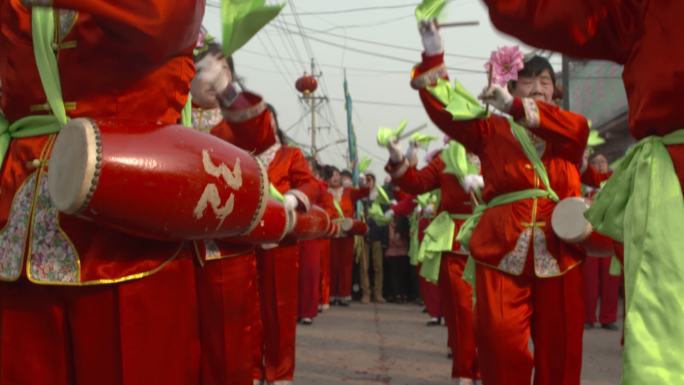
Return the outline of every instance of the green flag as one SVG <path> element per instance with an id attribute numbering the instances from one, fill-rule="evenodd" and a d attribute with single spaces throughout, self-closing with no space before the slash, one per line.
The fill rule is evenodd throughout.
<path id="1" fill-rule="evenodd" d="M 224 55 L 230 56 L 245 44 L 261 29 L 268 23 L 277 16 L 285 4 L 270 6 L 265 5 L 265 0 L 222 0 L 223 43 Z"/>

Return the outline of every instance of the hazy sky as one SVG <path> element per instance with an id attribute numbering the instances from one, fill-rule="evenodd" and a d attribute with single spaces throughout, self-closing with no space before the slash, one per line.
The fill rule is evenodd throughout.
<path id="1" fill-rule="evenodd" d="M 261 95 L 278 109 L 281 128 L 300 143 L 310 143 L 310 116 L 301 117 L 309 111 L 300 101 L 294 85 L 297 78 L 310 68 L 310 54 L 314 57 L 322 76 L 319 80 L 319 90 L 331 100 L 321 109 L 316 124 L 325 127 L 318 131 L 318 146 L 346 137 L 347 128 L 343 97 L 343 68 L 347 68 L 347 77 L 353 102 L 353 120 L 358 140 L 359 156 L 372 158 L 371 170 L 379 176 L 384 176 L 383 166 L 388 157 L 387 150 L 378 146 L 375 140 L 377 129 L 382 126 L 396 127 L 403 118 L 409 120 L 409 128 L 429 122 L 429 126 L 424 132 L 442 137 L 441 133 L 431 124 L 419 101 L 417 93 L 409 85 L 411 67 L 420 61 L 421 43 L 413 14 L 417 0 L 348 0 L 342 1 L 320 0 L 290 0 L 278 18 L 261 31 L 245 46 L 234 55 L 236 71 L 245 81 L 246 87 Z M 483 66 L 491 51 L 500 46 L 519 43 L 495 31 L 489 22 L 486 9 L 480 0 L 453 0 L 447 5 L 445 21 L 479 20 L 481 26 L 443 29 L 447 56 L 446 65 L 453 68 L 482 71 L 478 73 L 450 70 L 450 77 L 459 79 L 471 93 L 477 94 L 487 82 Z M 346 143 L 328 147 L 319 155 L 322 162 L 345 166 Z M 220 38 L 220 18 L 217 0 L 209 0 L 204 25 L 214 35 Z M 556 67 L 560 68 L 560 56 L 555 56 L 552 61 Z M 393 58 L 386 58 L 353 51 L 360 50 Z M 375 7 L 379 8 L 353 12 L 341 11 Z M 359 40 L 397 46 L 398 48 L 363 42 Z M 299 14 L 301 31 L 297 25 L 295 12 Z M 432 149 L 441 145 L 441 141 L 432 143 Z"/>

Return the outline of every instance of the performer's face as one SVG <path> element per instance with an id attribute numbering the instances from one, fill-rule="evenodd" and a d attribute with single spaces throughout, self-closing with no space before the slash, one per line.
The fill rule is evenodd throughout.
<path id="1" fill-rule="evenodd" d="M 215 108 L 219 106 L 217 98 L 217 92 L 216 87 L 218 83 L 224 86 L 232 81 L 232 75 L 226 59 L 223 55 L 210 53 L 197 63 L 197 73 L 191 83 L 191 91 L 193 103 L 205 109 Z"/>
<path id="2" fill-rule="evenodd" d="M 603 173 L 607 173 L 609 170 L 609 165 L 607 160 L 605 156 L 604 156 L 600 154 L 594 157 L 591 161 L 591 165 L 600 172 Z"/>
<path id="3" fill-rule="evenodd" d="M 337 171 L 333 171 L 332 175 L 329 180 L 329 185 L 334 188 L 340 187 L 341 185 L 341 176 L 339 172 Z"/>
<path id="4" fill-rule="evenodd" d="M 533 77 L 529 76 L 523 76 L 519 77 L 512 92 L 513 96 L 524 98 L 531 98 L 549 103 L 553 102 L 554 86 L 551 74 L 546 70 L 545 70 L 538 75 Z"/>
<path id="5" fill-rule="evenodd" d="M 348 188 L 353 186 L 353 182 L 352 178 L 348 177 L 349 176 L 346 176 L 342 177 L 342 184 L 343 186 Z"/>

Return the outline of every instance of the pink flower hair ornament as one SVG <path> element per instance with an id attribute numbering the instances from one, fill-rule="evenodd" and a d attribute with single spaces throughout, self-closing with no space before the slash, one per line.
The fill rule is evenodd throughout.
<path id="1" fill-rule="evenodd" d="M 485 69 L 491 74 L 491 83 L 504 86 L 510 81 L 514 81 L 518 79 L 518 72 L 524 68 L 525 62 L 525 57 L 519 46 L 504 46 L 495 51 L 492 52 L 490 59 L 485 65 Z"/>

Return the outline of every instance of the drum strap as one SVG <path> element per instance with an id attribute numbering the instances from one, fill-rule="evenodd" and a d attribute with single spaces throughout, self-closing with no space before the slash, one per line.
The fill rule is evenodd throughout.
<path id="1" fill-rule="evenodd" d="M 551 187 L 549 177 L 544 165 L 533 144 L 525 128 L 509 118 L 509 123 L 511 126 L 512 132 L 514 136 L 520 144 L 526 156 L 532 165 L 537 175 L 541 180 L 549 194 L 550 199 L 557 202 L 559 199 L 557 195 Z"/>
<path id="2" fill-rule="evenodd" d="M 681 358 L 684 354 L 684 298 L 682 294 L 684 290 L 684 261 L 682 257 L 684 249 L 684 200 L 680 183 L 666 145 L 684 144 L 684 128 L 662 137 L 650 136 L 635 144 L 614 168 L 615 172 L 595 198 L 591 208 L 584 214 L 597 231 L 624 243 L 625 249 L 624 265 L 626 296 L 625 349 L 623 353 L 623 385 L 649 382 L 673 383 L 684 377 L 684 362 Z"/>
<path id="3" fill-rule="evenodd" d="M 10 124 L 4 116 L 0 116 L 0 168 L 4 160 L 12 138 L 21 138 L 46 135 L 58 132 L 68 119 L 61 92 L 61 87 L 56 57 L 53 47 L 55 28 L 55 21 L 53 7 L 32 7 L 32 34 L 34 54 L 41 81 L 52 115 L 27 116 Z"/>

